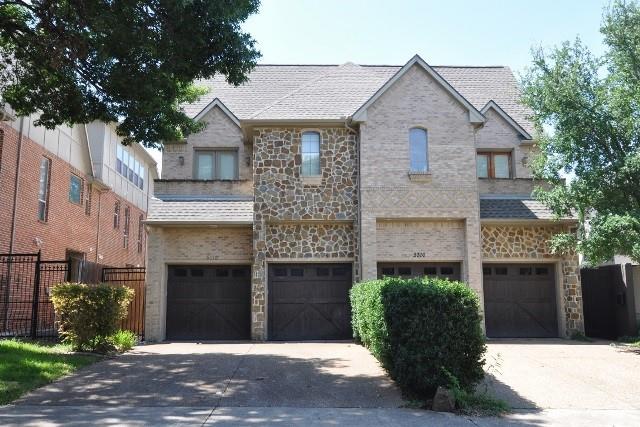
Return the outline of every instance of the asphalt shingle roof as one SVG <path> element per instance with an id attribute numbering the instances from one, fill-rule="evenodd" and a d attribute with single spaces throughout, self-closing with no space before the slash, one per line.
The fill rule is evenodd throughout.
<path id="1" fill-rule="evenodd" d="M 551 220 L 555 219 L 553 213 L 539 201 L 530 199 L 508 198 L 497 198 L 493 199 L 480 199 L 480 219 L 520 219 L 543 220 Z"/>
<path id="2" fill-rule="evenodd" d="M 195 103 L 182 106 L 187 115 L 194 117 L 204 109 L 213 99 L 218 98 L 239 120 L 258 119 L 342 119 L 352 115 L 392 77 L 400 70 L 402 66 L 361 65 L 347 63 L 342 65 L 259 65 L 250 73 L 248 82 L 237 87 L 230 85 L 220 76 L 196 83 L 208 88 L 209 92 Z M 482 109 L 488 101 L 493 100 L 528 132 L 533 133 L 533 127 L 528 118 L 530 111 L 520 103 L 517 82 L 511 70 L 507 67 L 434 66 L 433 68 L 478 110 Z"/>
<path id="3" fill-rule="evenodd" d="M 167 201 L 156 198 L 152 198 L 150 202 L 146 223 L 206 223 L 251 224 L 253 221 L 253 201 L 213 200 L 198 200 L 176 201 L 173 200 Z"/>

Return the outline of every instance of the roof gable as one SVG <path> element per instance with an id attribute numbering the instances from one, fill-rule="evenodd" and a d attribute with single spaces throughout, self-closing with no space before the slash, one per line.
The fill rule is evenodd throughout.
<path id="1" fill-rule="evenodd" d="M 527 140 L 533 140 L 532 136 L 521 126 L 508 114 L 495 102 L 495 101 L 491 100 L 482 108 L 481 112 L 484 114 L 491 109 L 497 113 L 501 117 Z"/>
<path id="2" fill-rule="evenodd" d="M 194 117 L 194 121 L 199 121 L 203 119 L 209 111 L 210 111 L 215 107 L 217 107 L 227 116 L 240 128 L 240 122 L 238 118 L 226 107 L 222 101 L 217 98 L 215 98 Z"/>
<path id="3" fill-rule="evenodd" d="M 469 111 L 469 119 L 471 123 L 482 123 L 486 120 L 480 111 L 479 111 L 448 82 L 418 55 L 416 55 L 409 61 L 392 77 L 368 100 L 352 115 L 353 121 L 366 121 L 366 110 L 378 99 L 398 80 L 410 69 L 415 65 L 419 66 L 423 69 L 455 99 Z"/>

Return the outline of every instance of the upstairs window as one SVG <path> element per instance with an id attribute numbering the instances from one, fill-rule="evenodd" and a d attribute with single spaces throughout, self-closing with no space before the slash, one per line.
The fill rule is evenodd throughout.
<path id="1" fill-rule="evenodd" d="M 194 175 L 196 179 L 203 180 L 233 180 L 238 179 L 238 154 L 236 150 L 196 150 L 195 153 Z"/>
<path id="2" fill-rule="evenodd" d="M 321 176 L 320 165 L 320 136 L 318 132 L 304 132 L 302 135 L 302 163 L 301 176 Z"/>
<path id="3" fill-rule="evenodd" d="M 120 202 L 116 200 L 114 207 L 113 226 L 114 229 L 118 229 L 120 225 Z"/>
<path id="4" fill-rule="evenodd" d="M 50 172 L 51 160 L 46 157 L 42 157 L 40 164 L 39 189 L 38 198 L 38 220 L 46 222 L 48 217 L 49 191 Z"/>
<path id="5" fill-rule="evenodd" d="M 75 204 L 82 205 L 83 186 L 84 187 L 83 179 L 71 173 L 70 181 L 69 196 L 69 201 Z"/>
<path id="6" fill-rule="evenodd" d="M 511 157 L 510 153 L 492 153 L 486 152 L 486 153 L 477 153 L 477 176 L 480 178 L 488 178 L 507 179 L 511 177 Z"/>
<path id="7" fill-rule="evenodd" d="M 428 146 L 427 131 L 420 128 L 412 128 L 409 135 L 410 153 L 410 172 L 417 173 L 425 173 L 429 171 L 428 156 Z"/>
<path id="8" fill-rule="evenodd" d="M 130 209 L 127 205 L 124 210 L 124 217 L 123 238 L 123 248 L 126 248 L 125 249 L 129 247 L 130 217 Z"/>
<path id="9" fill-rule="evenodd" d="M 119 142 L 116 147 L 116 171 L 132 183 L 138 188 L 143 189 L 144 183 L 144 179 L 143 179 L 145 170 L 144 166 L 124 147 Z"/>

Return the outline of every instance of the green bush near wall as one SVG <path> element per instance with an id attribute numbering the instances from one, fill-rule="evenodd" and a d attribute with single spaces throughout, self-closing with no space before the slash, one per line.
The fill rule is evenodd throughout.
<path id="1" fill-rule="evenodd" d="M 367 347 L 389 373 L 406 395 L 431 397 L 439 385 L 449 386 L 453 375 L 463 389 L 470 390 L 483 378 L 484 354 L 486 350 L 485 340 L 481 325 L 479 301 L 474 292 L 464 283 L 432 278 L 405 279 L 388 278 L 355 284 L 351 291 L 352 321 L 354 337 Z"/>
<path id="2" fill-rule="evenodd" d="M 90 285 L 75 283 L 62 283 L 52 287 L 51 296 L 59 325 L 59 333 L 63 341 L 69 344 L 77 351 L 88 351 L 107 352 L 116 349 L 111 338 L 119 329 L 120 322 L 127 314 L 128 306 L 134 296 L 134 290 L 128 287 L 102 284 L 96 285 Z"/>

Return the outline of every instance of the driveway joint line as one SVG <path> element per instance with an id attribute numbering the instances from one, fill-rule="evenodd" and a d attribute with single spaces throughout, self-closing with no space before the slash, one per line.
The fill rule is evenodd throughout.
<path id="1" fill-rule="evenodd" d="M 201 426 L 205 426 L 214 413 L 220 406 L 222 399 L 227 391 L 229 386 L 231 382 L 234 378 L 243 362 L 245 358 L 251 351 L 254 347 L 256 343 L 252 343 L 246 351 L 239 357 L 239 361 L 228 379 L 225 381 L 225 385 L 221 393 L 213 407 L 201 425 Z"/>

